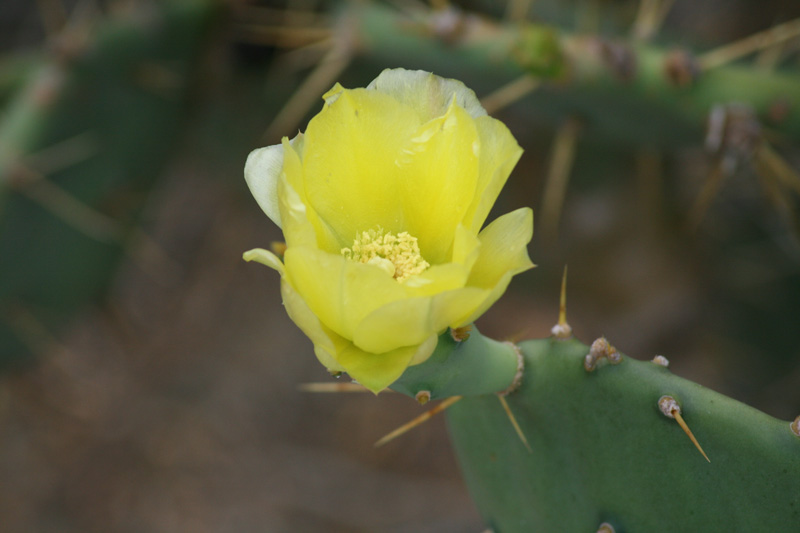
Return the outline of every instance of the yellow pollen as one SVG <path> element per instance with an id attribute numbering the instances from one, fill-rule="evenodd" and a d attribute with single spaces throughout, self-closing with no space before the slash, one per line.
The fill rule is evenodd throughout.
<path id="1" fill-rule="evenodd" d="M 426 270 L 430 265 L 421 255 L 416 237 L 404 232 L 397 235 L 380 228 L 364 231 L 356 235 L 352 248 L 344 248 L 340 251 L 347 259 L 358 262 L 372 264 L 383 268 L 399 282 L 403 282 L 410 277 L 420 274 Z"/>

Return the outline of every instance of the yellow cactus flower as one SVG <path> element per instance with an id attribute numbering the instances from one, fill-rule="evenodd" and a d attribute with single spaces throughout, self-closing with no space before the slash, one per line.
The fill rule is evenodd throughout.
<path id="1" fill-rule="evenodd" d="M 443 330 L 470 324 L 501 296 L 513 275 L 533 267 L 526 248 L 533 231 L 532 211 L 526 207 L 502 216 L 481 230 L 489 211 L 522 152 L 506 126 L 487 115 L 472 91 L 459 82 L 420 71 L 396 69 L 383 71 L 368 87 L 349 90 L 337 84 L 324 97 L 324 109 L 309 122 L 306 133 L 250 153 L 245 168 L 245 178 L 260 207 L 283 231 L 287 245 L 283 260 L 261 248 L 244 253 L 244 258 L 262 263 L 280 272 L 282 295 L 289 316 L 313 342 L 317 358 L 332 372 L 343 371 L 376 394 L 396 380 L 408 366 L 422 363 L 431 355 Z"/>

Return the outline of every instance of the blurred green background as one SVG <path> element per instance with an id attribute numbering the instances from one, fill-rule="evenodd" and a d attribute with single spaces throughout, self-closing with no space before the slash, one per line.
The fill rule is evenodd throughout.
<path id="1" fill-rule="evenodd" d="M 420 68 L 464 81 L 511 130 L 526 151 L 496 206 L 496 215 L 527 204 L 536 210 L 536 230 L 530 252 L 538 268 L 517 278 L 501 301 L 479 320 L 481 331 L 495 338 L 545 337 L 557 318 L 561 269 L 569 264 L 568 317 L 577 336 L 586 342 L 605 334 L 621 351 L 642 360 L 665 354 L 674 372 L 787 420 L 800 414 L 800 177 L 800 44 L 797 1 L 579 0 L 425 2 L 5 0 L 0 3 L 0 414 L 0 525 L 1 531 L 185 531 L 478 532 L 483 527 L 461 481 L 441 420 L 435 420 L 378 450 L 371 443 L 420 412 L 420 406 L 396 394 L 313 395 L 296 390 L 299 383 L 330 380 L 304 337 L 284 315 L 275 272 L 241 261 L 241 252 L 282 238 L 245 189 L 242 171 L 248 151 L 294 134 L 321 106 L 321 96 L 336 80 L 348 87 L 364 86 L 386 67 Z M 679 54 L 666 74 L 638 57 L 666 64 L 662 52 L 705 52 L 771 27 L 789 27 L 785 41 L 706 73 L 699 62 Z"/>

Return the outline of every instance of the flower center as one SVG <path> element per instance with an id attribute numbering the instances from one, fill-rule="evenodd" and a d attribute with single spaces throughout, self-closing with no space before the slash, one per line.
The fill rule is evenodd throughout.
<path id="1" fill-rule="evenodd" d="M 373 264 L 382 268 L 395 278 L 398 282 L 402 282 L 410 277 L 424 272 L 430 265 L 421 255 L 416 237 L 404 232 L 397 235 L 379 228 L 366 231 L 356 235 L 352 248 L 344 248 L 340 251 L 347 259 L 362 263 Z"/>

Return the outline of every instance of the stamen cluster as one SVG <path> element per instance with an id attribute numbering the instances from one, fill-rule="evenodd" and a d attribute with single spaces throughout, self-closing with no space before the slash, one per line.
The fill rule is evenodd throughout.
<path id="1" fill-rule="evenodd" d="M 418 244 L 418 239 L 407 232 L 402 232 L 396 235 L 379 227 L 378 228 L 364 231 L 357 235 L 351 248 L 344 248 L 340 251 L 347 259 L 357 262 L 377 265 L 389 272 L 398 282 L 402 282 L 411 277 L 425 271 L 430 265 L 422 256 Z"/>

